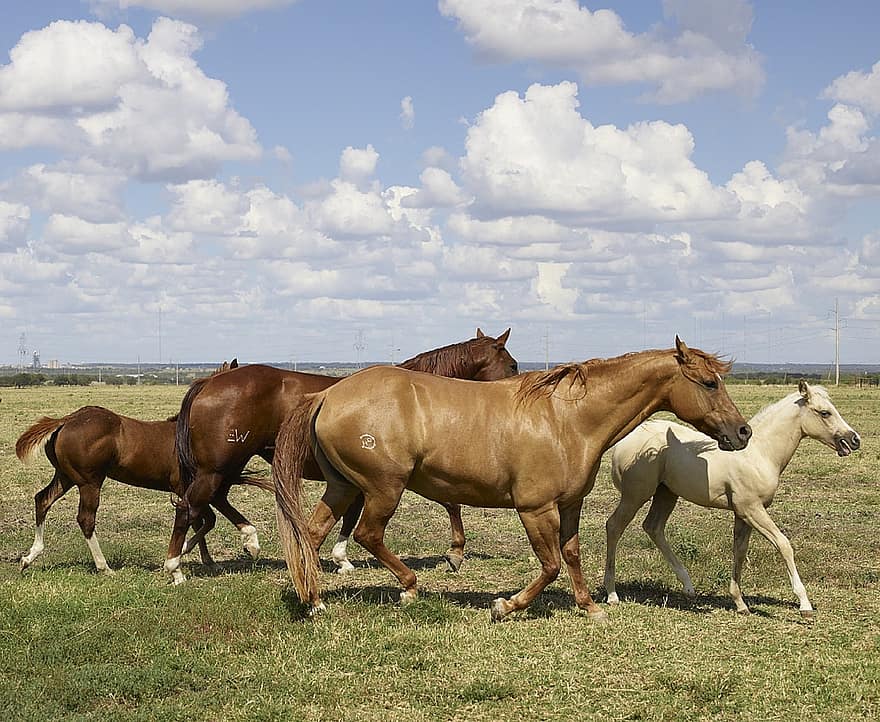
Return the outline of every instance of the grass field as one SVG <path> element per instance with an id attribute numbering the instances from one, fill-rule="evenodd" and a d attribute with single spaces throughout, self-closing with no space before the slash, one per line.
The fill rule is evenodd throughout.
<path id="1" fill-rule="evenodd" d="M 184 566 L 188 584 L 172 588 L 161 569 L 173 515 L 167 495 L 106 483 L 98 516 L 98 535 L 115 576 L 98 576 L 75 520 L 78 493 L 71 491 L 48 514 L 45 554 L 23 575 L 17 562 L 33 540 L 33 494 L 52 477 L 46 458 L 26 468 L 14 457 L 14 439 L 40 415 L 62 415 L 86 404 L 99 404 L 138 418 L 159 419 L 176 412 L 183 386 L 0 389 L 0 712 L 4 721 L 24 719 L 181 720 L 544 720 L 693 719 L 830 720 L 880 719 L 880 490 L 876 472 L 880 458 L 880 392 L 842 387 L 830 391 L 839 411 L 863 435 L 863 450 L 844 460 L 814 441 L 804 441 L 786 473 L 771 514 L 793 543 L 798 567 L 818 615 L 812 623 L 801 619 L 780 558 L 765 540 L 754 535 L 742 585 L 753 615 L 737 616 L 726 593 L 731 561 L 732 517 L 681 503 L 670 521 L 669 538 L 690 570 L 699 595 L 692 603 L 640 528 L 642 511 L 622 539 L 618 560 L 618 589 L 624 604 L 609 610 L 610 624 L 593 624 L 574 605 L 565 573 L 526 611 L 499 625 L 488 622 L 491 599 L 516 591 L 535 576 L 537 567 L 516 514 L 507 510 L 464 509 L 468 554 L 460 574 L 446 574 L 441 559 L 448 541 L 447 517 L 440 507 L 408 494 L 389 529 L 388 544 L 418 572 L 423 599 L 401 609 L 395 580 L 355 543 L 349 552 L 358 569 L 353 576 L 322 575 L 329 613 L 312 622 L 299 620 L 276 539 L 273 498 L 257 489 L 235 489 L 230 497 L 260 530 L 264 556 L 254 563 L 241 554 L 237 532 L 221 517 L 208 543 L 222 570 L 214 574 L 191 558 Z M 598 599 L 603 600 L 604 521 L 616 502 L 606 461 L 582 514 L 581 539 L 585 573 Z M 746 417 L 796 387 L 732 386 L 730 391 Z M 309 492 L 316 500 L 322 485 L 309 484 Z"/>

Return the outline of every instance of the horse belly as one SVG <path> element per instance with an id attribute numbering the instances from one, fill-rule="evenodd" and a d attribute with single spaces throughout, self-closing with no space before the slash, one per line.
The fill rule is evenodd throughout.
<path id="1" fill-rule="evenodd" d="M 457 468 L 454 474 L 447 469 L 433 469 L 423 467 L 414 472 L 407 486 L 411 490 L 432 501 L 461 504 L 469 506 L 489 508 L 513 508 L 514 504 L 510 486 L 504 479 L 491 477 L 487 478 L 485 474 L 468 473 L 464 468 Z"/>

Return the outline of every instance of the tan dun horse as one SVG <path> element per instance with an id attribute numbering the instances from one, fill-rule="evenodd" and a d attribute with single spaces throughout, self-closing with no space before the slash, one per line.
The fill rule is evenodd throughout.
<path id="1" fill-rule="evenodd" d="M 780 476 L 793 456 L 803 438 L 813 438 L 835 450 L 839 456 L 846 456 L 860 447 L 860 437 L 840 415 L 823 387 L 809 385 L 802 380 L 797 391 L 764 408 L 749 421 L 754 434 L 747 449 L 738 454 L 723 454 L 711 439 L 698 432 L 670 421 L 652 420 L 640 426 L 615 446 L 612 453 L 612 481 L 621 493 L 621 500 L 606 524 L 607 537 L 605 583 L 609 604 L 619 602 L 615 586 L 615 558 L 619 538 L 636 513 L 649 499 L 653 500 L 643 526 L 683 585 L 686 596 L 692 596 L 696 593 L 689 574 L 666 540 L 665 527 L 679 497 L 703 506 L 734 511 L 733 571 L 729 589 L 739 613 L 749 613 L 740 588 L 742 568 L 753 528 L 769 540 L 783 558 L 803 616 L 811 617 L 814 612 L 796 568 L 791 544 L 766 512 L 779 486 Z"/>
<path id="2" fill-rule="evenodd" d="M 353 537 L 396 576 L 403 588 L 402 603 L 417 598 L 416 575 L 384 545 L 384 532 L 406 488 L 432 500 L 482 507 L 516 508 L 541 568 L 538 578 L 510 599 L 495 599 L 490 616 L 495 621 L 524 608 L 557 576 L 564 558 L 572 584 L 576 603 L 596 619 L 606 615 L 591 597 L 581 572 L 578 529 L 583 497 L 592 489 L 602 452 L 655 411 L 668 410 L 714 437 L 723 449 L 744 449 L 752 432 L 726 392 L 721 377 L 730 365 L 676 339 L 676 347 L 569 365 L 486 384 L 447 379 L 386 367 L 367 369 L 306 400 L 279 433 L 274 466 L 279 523 L 285 555 L 297 593 L 317 611 L 323 608 L 317 589 L 316 549 L 359 490 L 366 497 L 363 512 Z M 328 481 L 327 491 L 312 512 L 307 534 L 300 504 L 302 471 L 307 447 L 311 447 Z"/>
<path id="3" fill-rule="evenodd" d="M 231 483 L 235 483 L 248 461 L 255 455 L 272 462 L 276 436 L 281 425 L 304 395 L 325 389 L 339 382 L 341 378 L 289 371 L 261 365 L 250 365 L 195 382 L 185 396 L 178 419 L 177 445 L 185 496 L 178 509 L 164 567 L 175 584 L 185 581 L 180 567 L 180 554 L 186 548 L 192 548 L 193 539 L 183 545 L 188 520 L 198 517 L 207 504 L 225 499 Z M 423 353 L 402 363 L 401 367 L 441 375 L 485 381 L 508 377 L 517 373 L 517 363 L 505 348 L 511 329 L 494 339 L 478 329 L 475 338 Z M 463 558 L 465 538 L 459 505 L 444 503 L 450 518 L 452 541 L 447 557 L 450 568 L 457 570 Z M 363 500 L 355 498 L 345 517 L 342 531 L 333 552 L 333 559 L 342 571 L 353 569 L 346 555 L 346 542 L 360 514 Z M 308 459 L 303 470 L 306 478 L 319 480 L 324 478 L 314 459 Z"/>
<path id="4" fill-rule="evenodd" d="M 20 561 L 21 570 L 28 568 L 44 549 L 43 535 L 45 518 L 53 504 L 75 485 L 80 492 L 77 519 L 98 571 L 111 574 L 95 533 L 96 518 L 103 482 L 108 477 L 129 485 L 166 492 L 180 493 L 177 457 L 174 448 L 176 418 L 165 421 L 142 421 L 124 416 L 102 407 L 85 406 L 59 419 L 42 417 L 22 434 L 16 444 L 16 455 L 24 462 L 31 460 L 41 446 L 55 470 L 52 481 L 35 495 L 35 538 L 30 550 Z M 250 523 L 224 498 L 216 500 L 215 507 L 240 530 L 246 550 L 253 551 L 247 544 L 254 531 Z M 210 508 L 205 508 L 201 522 L 199 546 L 203 563 L 213 565 L 203 535 L 214 526 L 215 517 Z M 235 483 L 247 483 L 267 488 L 267 484 L 257 479 L 246 478 Z"/>

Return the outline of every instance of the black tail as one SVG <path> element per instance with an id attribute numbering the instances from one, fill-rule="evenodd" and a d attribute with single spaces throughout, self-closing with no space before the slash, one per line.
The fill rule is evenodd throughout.
<path id="1" fill-rule="evenodd" d="M 195 399 L 202 390 L 211 377 L 206 377 L 193 382 L 184 397 L 180 411 L 177 417 L 175 435 L 175 448 L 178 459 L 181 485 L 184 490 L 188 488 L 192 482 L 197 468 L 197 463 L 193 454 L 190 424 L 190 418 L 192 405 Z"/>

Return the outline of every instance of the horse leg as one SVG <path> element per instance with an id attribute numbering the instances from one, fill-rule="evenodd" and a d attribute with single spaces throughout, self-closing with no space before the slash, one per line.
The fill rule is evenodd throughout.
<path id="1" fill-rule="evenodd" d="M 347 543 L 360 517 L 364 504 L 364 496 L 359 492 L 357 496 L 344 513 L 342 527 L 331 552 L 331 559 L 337 567 L 337 574 L 346 574 L 355 570 L 347 556 Z"/>
<path id="2" fill-rule="evenodd" d="M 526 608 L 540 592 L 556 579 L 561 568 L 560 549 L 560 512 L 555 503 L 533 511 L 517 510 L 535 554 L 541 565 L 541 571 L 537 579 L 509 599 L 498 598 L 494 601 L 489 614 L 493 622 L 500 621 L 512 612 Z"/>
<path id="3" fill-rule="evenodd" d="M 617 546 L 621 536 L 638 511 L 650 497 L 633 497 L 626 486 L 622 485 L 620 501 L 606 522 L 606 558 L 604 580 L 608 603 L 613 605 L 620 604 L 615 584 Z"/>
<path id="4" fill-rule="evenodd" d="M 387 525 L 397 508 L 405 485 L 389 484 L 384 495 L 365 496 L 364 510 L 354 532 L 354 539 L 366 549 L 396 577 L 403 588 L 399 598 L 403 605 L 415 600 L 418 595 L 416 574 L 384 545 L 384 536 Z"/>
<path id="5" fill-rule="evenodd" d="M 73 486 L 73 482 L 56 470 L 50 483 L 36 494 L 34 498 L 35 510 L 35 532 L 34 541 L 29 551 L 20 561 L 20 570 L 23 571 L 32 564 L 35 559 L 44 551 L 43 535 L 45 518 L 51 506 Z"/>
<path id="6" fill-rule="evenodd" d="M 95 531 L 95 523 L 96 515 L 99 504 L 100 484 L 87 483 L 79 486 L 80 497 L 77 521 L 82 531 L 98 572 L 104 574 L 113 574 L 112 570 L 108 565 L 100 547 Z"/>
<path id="7" fill-rule="evenodd" d="M 453 572 L 458 572 L 464 559 L 465 534 L 461 514 L 461 505 L 457 504 L 440 502 L 442 506 L 446 509 L 449 516 L 451 533 L 451 543 L 450 548 L 445 557 L 446 562 L 448 566 L 448 571 Z"/>
<path id="8" fill-rule="evenodd" d="M 353 506 L 357 506 L 356 522 L 363 504 L 363 496 L 357 488 L 350 483 L 338 481 L 328 481 L 325 492 L 314 508 L 309 519 L 309 531 L 313 547 L 317 553 L 327 536 L 343 514 L 350 510 Z"/>
<path id="9" fill-rule="evenodd" d="M 667 562 L 683 585 L 685 595 L 689 597 L 696 597 L 696 592 L 694 586 L 687 570 L 672 549 L 665 535 L 665 527 L 669 517 L 677 504 L 678 497 L 664 485 L 660 485 L 656 490 L 651 506 L 642 526 L 644 530 L 661 552 Z"/>
<path id="10" fill-rule="evenodd" d="M 799 576 L 795 563 L 792 547 L 786 536 L 781 532 L 764 507 L 757 502 L 741 508 L 735 508 L 735 512 L 744 519 L 744 521 L 770 541 L 782 557 L 786 565 L 791 586 L 799 601 L 801 615 L 806 618 L 814 617 L 815 612 L 809 600 L 804 586 Z"/>
<path id="11" fill-rule="evenodd" d="M 559 541 L 562 557 L 566 564 L 573 589 L 576 603 L 579 608 L 587 610 L 588 617 L 597 621 L 603 621 L 607 619 L 607 613 L 598 606 L 591 597 L 583 576 L 580 554 L 579 535 L 579 522 L 583 499 L 568 507 L 560 508 L 560 524 Z"/>
<path id="12" fill-rule="evenodd" d="M 200 526 L 197 533 L 200 556 L 203 565 L 207 566 L 213 570 L 217 570 L 217 566 L 210 554 L 204 537 L 213 529 L 216 523 L 216 516 L 210 506 L 206 506 L 202 515 L 199 520 Z M 190 543 L 189 549 L 192 548 Z"/>
<path id="13" fill-rule="evenodd" d="M 247 518 L 242 515 L 228 500 L 228 494 L 231 487 L 225 483 L 217 492 L 210 503 L 239 530 L 243 549 L 247 552 L 252 559 L 258 559 L 261 549 L 256 529 Z"/>
<path id="14" fill-rule="evenodd" d="M 180 569 L 180 559 L 187 533 L 193 520 L 202 516 L 204 509 L 222 483 L 222 476 L 218 473 L 206 473 L 198 471 L 189 487 L 176 505 L 174 523 L 164 566 L 165 571 L 170 574 L 172 583 L 176 585 L 183 583 L 186 579 Z"/>
<path id="15" fill-rule="evenodd" d="M 736 514 L 735 517 L 733 539 L 733 566 L 732 575 L 729 587 L 729 592 L 735 603 L 737 612 L 741 614 L 750 614 L 749 610 L 743 598 L 741 587 L 741 575 L 749 544 L 752 527 Z"/>

